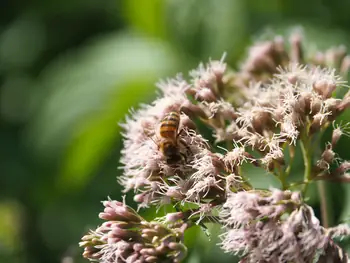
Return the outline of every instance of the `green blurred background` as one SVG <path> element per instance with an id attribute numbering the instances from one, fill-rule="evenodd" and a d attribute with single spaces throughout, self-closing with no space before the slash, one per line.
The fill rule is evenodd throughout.
<path id="1" fill-rule="evenodd" d="M 100 201 L 108 197 L 121 200 L 121 189 L 116 182 L 116 177 L 120 173 L 118 161 L 122 144 L 118 125 L 130 108 L 151 101 L 156 96 L 154 83 L 161 78 L 172 77 L 178 72 L 186 72 L 208 58 L 219 59 L 225 50 L 229 64 L 235 67 L 243 58 L 247 47 L 263 32 L 270 32 L 265 28 L 271 28 L 277 32 L 290 32 L 291 26 L 300 25 L 304 27 L 310 47 L 323 49 L 329 45 L 350 44 L 350 0 L 271 0 L 267 1 L 235 0 L 50 0 L 1 0 L 0 5 L 0 262 L 13 263 L 57 263 L 87 262 L 80 256 L 82 251 L 77 245 L 83 233 L 101 223 L 97 216 L 102 208 Z M 187 262 L 235 262 L 232 256 L 223 254 L 216 246 L 218 229 L 212 229 L 211 242 L 195 228 L 189 231 L 186 242 L 190 249 Z M 346 219 L 350 213 L 349 186 L 328 185 L 329 198 L 334 202 L 334 223 Z M 349 158 L 349 140 L 343 140 L 342 146 L 337 149 L 342 158 Z M 258 174 L 255 179 L 259 185 L 272 184 L 267 177 Z M 318 212 L 318 197 L 313 189 L 310 193 L 310 201 Z"/>

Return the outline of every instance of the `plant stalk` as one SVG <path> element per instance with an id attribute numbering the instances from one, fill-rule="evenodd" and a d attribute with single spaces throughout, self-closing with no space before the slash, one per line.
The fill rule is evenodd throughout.
<path id="1" fill-rule="evenodd" d="M 308 186 L 308 185 L 312 178 L 312 156 L 310 146 L 310 142 L 307 137 L 306 140 L 301 140 L 301 148 L 303 156 L 304 164 L 304 169 L 305 167 L 304 174 L 304 180 L 305 184 L 302 191 L 304 195 L 306 193 Z"/>
<path id="2" fill-rule="evenodd" d="M 325 181 L 321 180 L 317 182 L 317 187 L 319 195 L 320 201 L 320 205 L 322 224 L 326 229 L 332 225 L 331 210 L 332 206 L 331 205 L 330 198 L 328 195 L 327 186 Z"/>

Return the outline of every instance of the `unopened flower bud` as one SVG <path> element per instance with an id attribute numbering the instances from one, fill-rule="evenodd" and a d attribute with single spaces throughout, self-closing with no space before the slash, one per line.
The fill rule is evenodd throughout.
<path id="1" fill-rule="evenodd" d="M 314 115 L 320 112 L 321 108 L 322 108 L 323 102 L 321 99 L 317 98 L 313 98 L 310 105 L 310 112 L 313 116 Z"/>
<path id="2" fill-rule="evenodd" d="M 224 162 L 219 158 L 220 157 L 214 154 L 210 153 L 209 154 L 211 158 L 212 165 L 218 170 L 222 170 L 226 167 L 225 166 Z"/>
<path id="3" fill-rule="evenodd" d="M 110 226 L 110 228 L 114 228 L 129 229 L 135 227 L 136 223 L 137 224 L 139 223 L 129 222 L 120 222 L 122 221 L 112 222 L 109 221 L 104 223 L 111 223 Z"/>
<path id="4" fill-rule="evenodd" d="M 112 237 L 107 237 L 107 243 L 110 244 L 114 244 L 119 242 L 123 239 L 119 237 L 114 237 L 110 236 Z"/>
<path id="5" fill-rule="evenodd" d="M 159 112 L 160 116 L 160 120 L 161 119 L 169 113 L 174 111 L 177 112 L 181 106 L 181 104 L 182 104 L 184 100 L 180 100 L 178 101 L 174 100 L 173 103 L 166 105 L 164 105 L 164 108 Z"/>
<path id="6" fill-rule="evenodd" d="M 313 63 L 317 65 L 324 66 L 326 65 L 325 56 L 325 54 L 321 52 L 316 52 L 313 57 L 312 59 Z"/>
<path id="7" fill-rule="evenodd" d="M 344 161 L 344 162 L 340 164 L 340 166 L 336 169 L 336 173 L 337 175 L 341 175 L 344 174 L 350 170 L 350 162 L 348 161 Z"/>
<path id="8" fill-rule="evenodd" d="M 260 111 L 256 111 L 252 119 L 252 124 L 255 130 L 259 132 L 263 132 L 262 131 L 265 127 L 269 127 L 272 124 L 271 119 L 271 114 L 262 110 Z"/>
<path id="9" fill-rule="evenodd" d="M 329 83 L 326 81 L 321 80 L 321 81 L 316 82 L 313 84 L 313 88 L 318 94 L 322 96 L 323 99 L 326 99 L 331 97 L 332 93 L 336 88 L 336 85 L 333 83 Z"/>
<path id="10" fill-rule="evenodd" d="M 84 258 L 95 259 L 95 260 L 100 258 L 100 256 L 97 252 L 100 250 L 89 247 L 86 247 L 84 250 L 83 255 Z"/>
<path id="11" fill-rule="evenodd" d="M 341 105 L 342 101 L 342 100 L 334 98 L 329 98 L 324 101 L 324 105 L 327 107 L 327 111 L 329 114 L 328 120 L 330 121 L 334 120 L 338 117 L 340 112 L 339 111 L 339 106 Z"/>
<path id="12" fill-rule="evenodd" d="M 111 207 L 123 207 L 124 205 L 123 203 L 118 201 L 112 200 L 106 200 L 108 201 L 103 201 L 102 203 L 106 208 Z"/>
<path id="13" fill-rule="evenodd" d="M 288 190 L 284 191 L 279 190 L 275 189 L 273 189 L 273 191 L 271 193 L 271 198 L 273 201 L 277 203 L 283 200 L 289 200 L 291 198 L 292 192 Z"/>
<path id="14" fill-rule="evenodd" d="M 142 193 L 140 194 L 136 194 L 133 199 L 134 199 L 135 202 L 140 203 L 144 202 L 146 198 L 147 199 L 148 198 L 148 194 L 146 193 Z"/>
<path id="15" fill-rule="evenodd" d="M 249 56 L 246 62 L 243 66 L 243 71 L 246 71 L 252 74 L 258 74 L 265 71 L 271 73 L 275 72 L 276 70 L 276 65 L 273 60 L 272 55 L 274 51 L 274 47 L 274 46 L 272 42 L 270 41 L 266 42 L 258 43 L 249 50 Z"/>
<path id="16" fill-rule="evenodd" d="M 215 60 L 210 62 L 209 65 L 210 69 L 215 76 L 216 76 L 216 80 L 219 81 L 223 76 L 226 70 L 226 63 L 224 63 L 225 57 L 226 57 L 226 53 L 225 53 L 220 60 Z"/>
<path id="17" fill-rule="evenodd" d="M 282 107 L 278 107 L 274 110 L 273 114 L 273 118 L 277 121 L 279 122 L 283 121 L 285 112 L 285 109 Z"/>
<path id="18" fill-rule="evenodd" d="M 114 228 L 108 233 L 108 237 L 111 238 L 118 238 L 126 240 L 128 240 L 138 236 L 135 232 L 123 229 L 118 228 Z M 115 241 L 114 242 L 115 244 Z"/>
<path id="19" fill-rule="evenodd" d="M 298 203 L 296 204 L 300 203 L 302 198 L 301 199 L 301 194 L 298 192 L 293 192 L 291 196 L 291 200 L 296 203 Z"/>
<path id="20" fill-rule="evenodd" d="M 108 236 L 107 235 L 103 235 L 100 239 L 100 241 L 104 243 L 108 243 Z"/>
<path id="21" fill-rule="evenodd" d="M 332 137 L 331 142 L 332 147 L 334 148 L 339 140 L 343 133 L 340 127 L 338 127 L 334 129 L 332 133 Z"/>
<path id="22" fill-rule="evenodd" d="M 344 111 L 344 110 L 349 108 L 350 106 L 350 91 L 348 91 L 341 102 L 339 104 L 337 108 L 337 111 L 340 113 Z"/>
<path id="23" fill-rule="evenodd" d="M 133 250 L 137 252 L 141 251 L 144 247 L 143 244 L 139 243 L 135 243 L 133 246 Z"/>
<path id="24" fill-rule="evenodd" d="M 348 55 L 344 57 L 341 64 L 340 68 L 340 72 L 343 74 L 347 74 L 349 72 L 350 66 L 350 56 Z"/>
<path id="25" fill-rule="evenodd" d="M 199 106 L 194 104 L 187 100 L 181 106 L 181 111 L 185 113 L 187 115 L 191 117 L 200 117 L 206 119 L 207 117 L 205 113 Z"/>
<path id="26" fill-rule="evenodd" d="M 187 128 L 187 129 L 191 130 L 195 130 L 197 129 L 196 125 L 186 114 L 182 114 L 181 117 L 181 127 Z"/>
<path id="27" fill-rule="evenodd" d="M 183 249 L 183 245 L 175 242 L 170 242 L 168 245 L 169 248 L 173 250 L 179 250 Z"/>
<path id="28" fill-rule="evenodd" d="M 305 114 L 311 113 L 317 109 L 312 109 L 313 103 L 313 94 L 310 92 L 302 92 L 297 100 L 295 110 L 300 113 L 307 113 Z M 298 107 L 299 106 L 301 107 Z"/>
<path id="29" fill-rule="evenodd" d="M 327 50 L 325 55 L 326 59 L 326 62 L 329 67 L 339 68 L 343 59 L 346 55 L 346 47 L 344 46 L 338 46 L 340 47 L 331 48 Z"/>
<path id="30" fill-rule="evenodd" d="M 349 237 L 350 235 L 350 226 L 347 224 L 340 224 L 340 225 L 333 227 L 327 229 L 327 233 L 331 238 L 340 237 Z"/>
<path id="31" fill-rule="evenodd" d="M 150 263 L 154 263 L 158 261 L 158 258 L 155 256 L 149 256 L 145 258 L 145 262 Z"/>
<path id="32" fill-rule="evenodd" d="M 142 232 L 143 235 L 144 233 L 143 237 L 145 237 L 150 238 L 155 236 L 159 234 L 158 233 L 156 230 L 152 229 L 143 229 Z"/>
<path id="33" fill-rule="evenodd" d="M 137 253 L 133 253 L 129 256 L 127 257 L 129 258 L 127 258 L 129 262 L 140 263 L 144 262 L 142 261 L 144 260 L 140 259 L 140 255 Z"/>
<path id="34" fill-rule="evenodd" d="M 185 197 L 184 196 L 177 188 L 178 187 L 169 187 L 169 188 L 165 194 L 167 196 L 173 198 L 177 200 L 181 200 Z"/>
<path id="35" fill-rule="evenodd" d="M 294 85 L 297 83 L 298 79 L 297 75 L 291 75 L 289 76 L 288 77 L 288 82 Z"/>
<path id="36" fill-rule="evenodd" d="M 205 87 L 205 88 L 200 89 L 195 95 L 195 99 L 200 101 L 213 102 L 217 100 L 216 96 L 214 94 L 211 89 Z"/>
<path id="37" fill-rule="evenodd" d="M 312 134 L 313 134 L 321 129 L 322 126 L 327 122 L 328 118 L 328 117 L 323 114 L 316 114 L 313 116 L 313 120 L 310 127 L 309 133 Z"/>
<path id="38" fill-rule="evenodd" d="M 327 145 L 326 149 L 322 154 L 321 156 L 323 160 L 324 160 L 328 163 L 331 164 L 333 162 L 335 155 L 334 151 L 332 149 L 331 145 Z"/>
<path id="39" fill-rule="evenodd" d="M 276 36 L 274 39 L 274 49 L 277 55 L 278 55 L 278 59 L 276 59 L 277 65 L 286 65 L 284 64 L 288 62 L 288 55 L 285 46 L 285 42 L 283 37 L 281 36 Z"/>
<path id="40" fill-rule="evenodd" d="M 292 36 L 291 34 L 290 41 L 291 45 L 290 58 L 291 62 L 298 63 L 304 62 L 303 61 L 303 51 L 301 43 L 302 43 L 302 37 L 300 33 L 299 32 L 295 32 Z"/>
<path id="41" fill-rule="evenodd" d="M 164 243 L 162 243 L 157 247 L 156 248 L 157 253 L 165 254 L 167 252 L 168 248 Z"/>
<path id="42" fill-rule="evenodd" d="M 99 216 L 101 219 L 108 220 L 114 220 L 127 221 L 138 222 L 140 221 L 140 217 L 138 216 L 130 210 L 124 207 L 116 207 L 114 213 L 107 213 L 103 212 L 99 214 Z"/>
<path id="43" fill-rule="evenodd" d="M 145 255 L 156 255 L 157 253 L 157 251 L 153 248 L 143 248 L 142 250 L 141 248 L 140 254 Z"/>
<path id="44" fill-rule="evenodd" d="M 182 212 L 176 212 L 174 213 L 168 213 L 166 216 L 166 221 L 169 222 L 175 222 L 184 218 L 184 213 Z"/>

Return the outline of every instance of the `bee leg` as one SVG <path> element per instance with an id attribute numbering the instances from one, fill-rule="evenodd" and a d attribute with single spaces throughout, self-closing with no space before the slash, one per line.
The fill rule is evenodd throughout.
<path id="1" fill-rule="evenodd" d="M 183 145 L 187 150 L 187 152 L 191 153 L 189 154 L 193 154 L 193 153 L 190 148 L 187 144 L 185 140 L 183 139 L 179 139 L 179 144 L 180 142 L 182 146 Z"/>
<path id="2" fill-rule="evenodd" d="M 177 137 L 178 143 L 179 143 L 186 148 L 186 151 L 187 155 L 183 154 L 185 153 L 180 153 L 180 155 L 181 155 L 185 162 L 187 162 L 187 157 L 188 153 L 192 155 L 193 155 L 193 153 L 190 148 L 187 144 L 187 142 L 182 138 L 180 138 L 180 136 L 184 131 L 184 129 L 181 129 L 179 133 L 178 132 Z"/>
<path id="3" fill-rule="evenodd" d="M 179 137 L 184 131 L 184 129 L 182 129 L 178 132 L 177 137 Z"/>
<path id="4" fill-rule="evenodd" d="M 184 163 L 187 163 L 187 157 L 184 153 L 180 153 L 180 155 L 183 159 Z"/>
<path id="5" fill-rule="evenodd" d="M 152 140 L 155 144 L 156 145 L 158 146 L 158 151 L 160 148 L 159 143 L 158 143 L 153 139 L 155 138 L 151 138 L 153 137 L 147 132 L 145 131 L 147 130 L 143 129 L 143 132 L 145 136 Z M 159 141 L 158 137 L 157 136 L 155 132 L 155 134 L 156 140 Z"/>

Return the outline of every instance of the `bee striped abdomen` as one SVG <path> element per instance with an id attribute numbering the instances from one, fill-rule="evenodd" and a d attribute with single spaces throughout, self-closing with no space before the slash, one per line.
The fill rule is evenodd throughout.
<path id="1" fill-rule="evenodd" d="M 160 126 L 160 136 L 163 138 L 170 138 L 175 139 L 177 135 L 177 132 L 180 120 L 180 116 L 178 112 L 172 111 L 173 112 L 169 112 L 162 120 Z"/>

